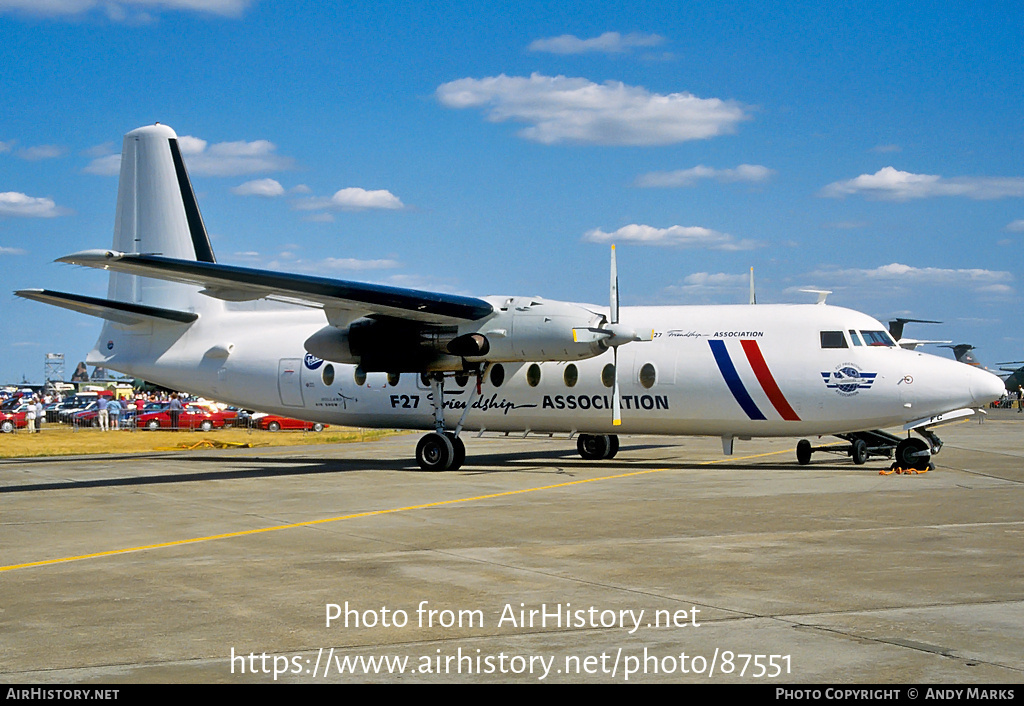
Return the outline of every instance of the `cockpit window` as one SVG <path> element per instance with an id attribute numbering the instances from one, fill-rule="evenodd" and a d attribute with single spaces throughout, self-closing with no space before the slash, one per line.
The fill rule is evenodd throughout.
<path id="1" fill-rule="evenodd" d="M 826 349 L 836 349 L 849 347 L 842 331 L 820 331 L 821 348 Z"/>
<path id="2" fill-rule="evenodd" d="M 893 347 L 896 345 L 892 338 L 886 331 L 881 330 L 879 331 L 862 331 L 861 334 L 863 337 L 865 344 L 869 346 L 882 346 Z"/>
<path id="3" fill-rule="evenodd" d="M 856 330 L 849 330 L 850 339 L 852 343 L 855 347 L 863 345 L 861 338 Z"/>

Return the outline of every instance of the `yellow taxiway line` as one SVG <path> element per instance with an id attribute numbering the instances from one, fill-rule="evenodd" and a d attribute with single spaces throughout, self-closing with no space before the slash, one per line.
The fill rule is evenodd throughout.
<path id="1" fill-rule="evenodd" d="M 0 572 L 26 568 L 52 565 L 83 560 L 185 545 L 303 527 L 307 527 L 347 520 L 478 501 L 527 493 L 549 490 L 602 481 L 607 481 L 632 477 L 672 470 L 667 468 L 659 468 L 571 481 L 555 484 L 463 498 L 439 501 L 409 506 L 377 510 L 301 522 L 179 540 L 38 561 L 4 566 L 0 566 Z M 765 453 L 703 462 L 699 465 L 710 465 L 727 461 L 736 461 L 756 458 L 790 452 L 790 449 Z"/>

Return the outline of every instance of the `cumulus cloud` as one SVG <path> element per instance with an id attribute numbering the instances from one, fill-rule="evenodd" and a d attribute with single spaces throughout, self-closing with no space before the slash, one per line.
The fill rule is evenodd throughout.
<path id="1" fill-rule="evenodd" d="M 231 189 L 233 194 L 245 196 L 275 197 L 283 195 L 285 191 L 281 184 L 274 179 L 266 178 L 246 182 Z"/>
<path id="2" fill-rule="evenodd" d="M 439 101 L 449 108 L 480 108 L 486 110 L 488 121 L 497 122 L 512 121 L 531 124 L 518 133 L 521 137 L 545 144 L 568 142 L 613 145 L 666 145 L 734 132 L 737 123 L 749 117 L 738 102 L 715 99 L 702 99 L 688 93 L 656 94 L 642 88 L 614 81 L 597 84 L 583 78 L 551 77 L 535 73 L 528 77 L 511 77 L 504 75 L 479 79 L 465 78 L 443 84 L 435 91 Z"/>
<path id="3" fill-rule="evenodd" d="M 19 255 L 26 254 L 25 250 L 18 248 L 12 248 L 8 247 L 0 246 L 0 256 L 11 255 Z"/>
<path id="4" fill-rule="evenodd" d="M 0 197 L 0 216 L 29 217 L 37 217 L 48 218 L 67 214 L 67 210 L 57 206 L 52 199 L 44 197 L 33 197 L 17 192 L 1 192 Z"/>
<path id="5" fill-rule="evenodd" d="M 339 190 L 329 198 L 312 198 L 294 203 L 295 207 L 301 210 L 318 210 L 322 209 L 352 211 L 381 209 L 386 210 L 399 210 L 405 207 L 399 198 L 387 190 L 368 190 L 357 187 L 350 187 Z"/>
<path id="6" fill-rule="evenodd" d="M 64 148 L 56 145 L 39 145 L 18 150 L 15 154 L 20 158 L 30 161 L 36 161 L 60 157 L 65 154 Z"/>
<path id="7" fill-rule="evenodd" d="M 1013 292 L 1010 284 L 1014 279 L 1011 272 L 980 269 L 958 269 L 911 266 L 899 263 L 892 263 L 871 269 L 824 269 L 811 273 L 812 277 L 825 280 L 859 284 L 867 282 L 882 283 L 925 285 L 951 287 L 966 287 L 979 292 L 996 293 Z"/>
<path id="8" fill-rule="evenodd" d="M 187 135 L 178 137 L 178 143 L 189 173 L 195 175 L 227 177 L 293 169 L 294 161 L 290 158 L 277 154 L 275 144 L 266 140 L 224 142 L 211 144 L 202 139 Z M 120 169 L 120 154 L 112 154 L 95 159 L 83 169 L 86 173 L 111 176 L 118 174 Z"/>
<path id="9" fill-rule="evenodd" d="M 691 274 L 684 278 L 683 283 L 666 287 L 662 290 L 662 294 L 667 300 L 702 301 L 719 300 L 725 298 L 733 298 L 737 299 L 741 296 L 746 297 L 749 291 L 749 274 L 738 274 L 698 272 Z"/>
<path id="10" fill-rule="evenodd" d="M 309 260 L 294 257 L 292 253 L 282 253 L 279 260 L 275 260 L 268 263 L 268 268 L 275 270 L 280 269 L 311 274 L 331 274 L 339 272 L 362 272 L 378 270 L 394 269 L 401 265 L 398 261 L 391 259 L 362 260 L 354 258 L 329 258 Z"/>
<path id="11" fill-rule="evenodd" d="M 633 33 L 623 35 L 617 32 L 606 32 L 597 37 L 588 39 L 581 39 L 569 34 L 554 37 L 535 40 L 528 47 L 528 51 L 543 52 L 566 55 L 597 52 L 604 53 L 624 53 L 638 47 L 653 47 L 664 43 L 665 39 L 657 34 Z"/>
<path id="12" fill-rule="evenodd" d="M 0 0 L 0 13 L 10 13 L 26 15 L 56 17 L 74 17 L 97 11 L 116 21 L 146 19 L 151 19 L 150 11 L 188 11 L 234 17 L 240 16 L 253 0 Z"/>
<path id="13" fill-rule="evenodd" d="M 1006 226 L 1005 230 L 1011 232 L 1024 232 L 1024 219 L 1018 219 L 1013 221 Z"/>
<path id="14" fill-rule="evenodd" d="M 6 142 L 0 141 L 0 153 L 8 152 L 11 148 L 12 142 Z"/>
<path id="15" fill-rule="evenodd" d="M 713 179 L 723 183 L 745 182 L 756 183 L 765 181 L 772 176 L 775 172 L 767 167 L 759 165 L 742 164 L 734 169 L 717 169 L 701 165 L 689 169 L 664 172 L 650 172 L 637 178 L 636 185 L 642 187 L 685 187 L 694 186 L 700 179 Z"/>
<path id="16" fill-rule="evenodd" d="M 897 201 L 944 196 L 963 196 L 976 200 L 986 200 L 1024 196 L 1024 177 L 958 177 L 946 178 L 938 175 L 916 174 L 897 170 L 891 166 L 883 168 L 874 174 L 864 174 L 850 180 L 834 182 L 821 189 L 820 196 L 839 198 L 849 195 L 861 195 L 873 199 Z"/>
<path id="17" fill-rule="evenodd" d="M 293 159 L 276 154 L 276 145 L 266 140 L 222 142 L 210 145 L 204 140 L 189 136 L 179 137 L 179 145 L 190 173 L 211 176 L 233 176 L 289 169 L 293 167 Z"/>
<path id="18" fill-rule="evenodd" d="M 83 170 L 86 173 L 103 176 L 118 176 L 120 169 L 120 154 L 113 154 L 93 159 Z"/>
<path id="19" fill-rule="evenodd" d="M 731 235 L 703 227 L 686 227 L 677 225 L 666 228 L 657 228 L 646 225 L 630 224 L 610 233 L 597 229 L 587 232 L 583 237 L 584 241 L 601 243 L 620 242 L 636 244 L 732 251 L 752 249 L 758 245 L 755 241 L 747 240 L 738 241 Z"/>

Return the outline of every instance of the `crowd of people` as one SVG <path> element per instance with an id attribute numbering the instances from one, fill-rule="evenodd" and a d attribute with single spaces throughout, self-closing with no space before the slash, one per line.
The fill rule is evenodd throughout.
<path id="1" fill-rule="evenodd" d="M 174 392 L 152 392 L 148 393 L 136 391 L 130 394 L 120 395 L 98 393 L 94 402 L 97 426 L 103 431 L 117 430 L 123 428 L 149 405 L 160 404 L 167 412 L 171 419 L 171 428 L 176 428 L 179 417 L 189 402 L 194 401 L 190 395 Z M 57 391 L 52 392 L 15 395 L 19 411 L 24 411 L 26 424 L 25 431 L 29 433 L 41 432 L 43 422 L 47 420 L 47 409 L 53 409 L 71 395 L 66 396 Z"/>

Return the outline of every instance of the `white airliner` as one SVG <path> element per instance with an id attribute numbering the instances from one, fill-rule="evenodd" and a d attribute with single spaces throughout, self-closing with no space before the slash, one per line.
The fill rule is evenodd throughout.
<path id="1" fill-rule="evenodd" d="M 337 425 L 430 430 L 418 443 L 416 459 L 424 470 L 458 469 L 465 459 L 463 430 L 577 435 L 579 452 L 585 459 L 612 458 L 619 447 L 617 433 L 721 436 L 724 453 L 732 453 L 733 438 L 837 435 L 851 442 L 847 452 L 860 464 L 870 453 L 895 452 L 897 464 L 922 469 L 942 444 L 929 428 L 970 414 L 1000 396 L 1004 384 L 995 376 L 948 359 L 900 349 L 878 321 L 855 311 L 821 304 L 619 308 L 613 250 L 610 306 L 606 308 L 523 296 L 466 297 L 224 265 L 215 260 L 173 129 L 158 124 L 137 129 L 124 136 L 113 249 L 82 251 L 58 261 L 109 270 L 108 299 L 44 290 L 22 290 L 17 295 L 103 318 L 103 329 L 87 362 L 178 389 L 250 408 Z M 877 429 L 902 425 L 908 438 L 879 444 Z M 814 449 L 805 439 L 798 446 L 798 462 L 807 464 Z"/>

